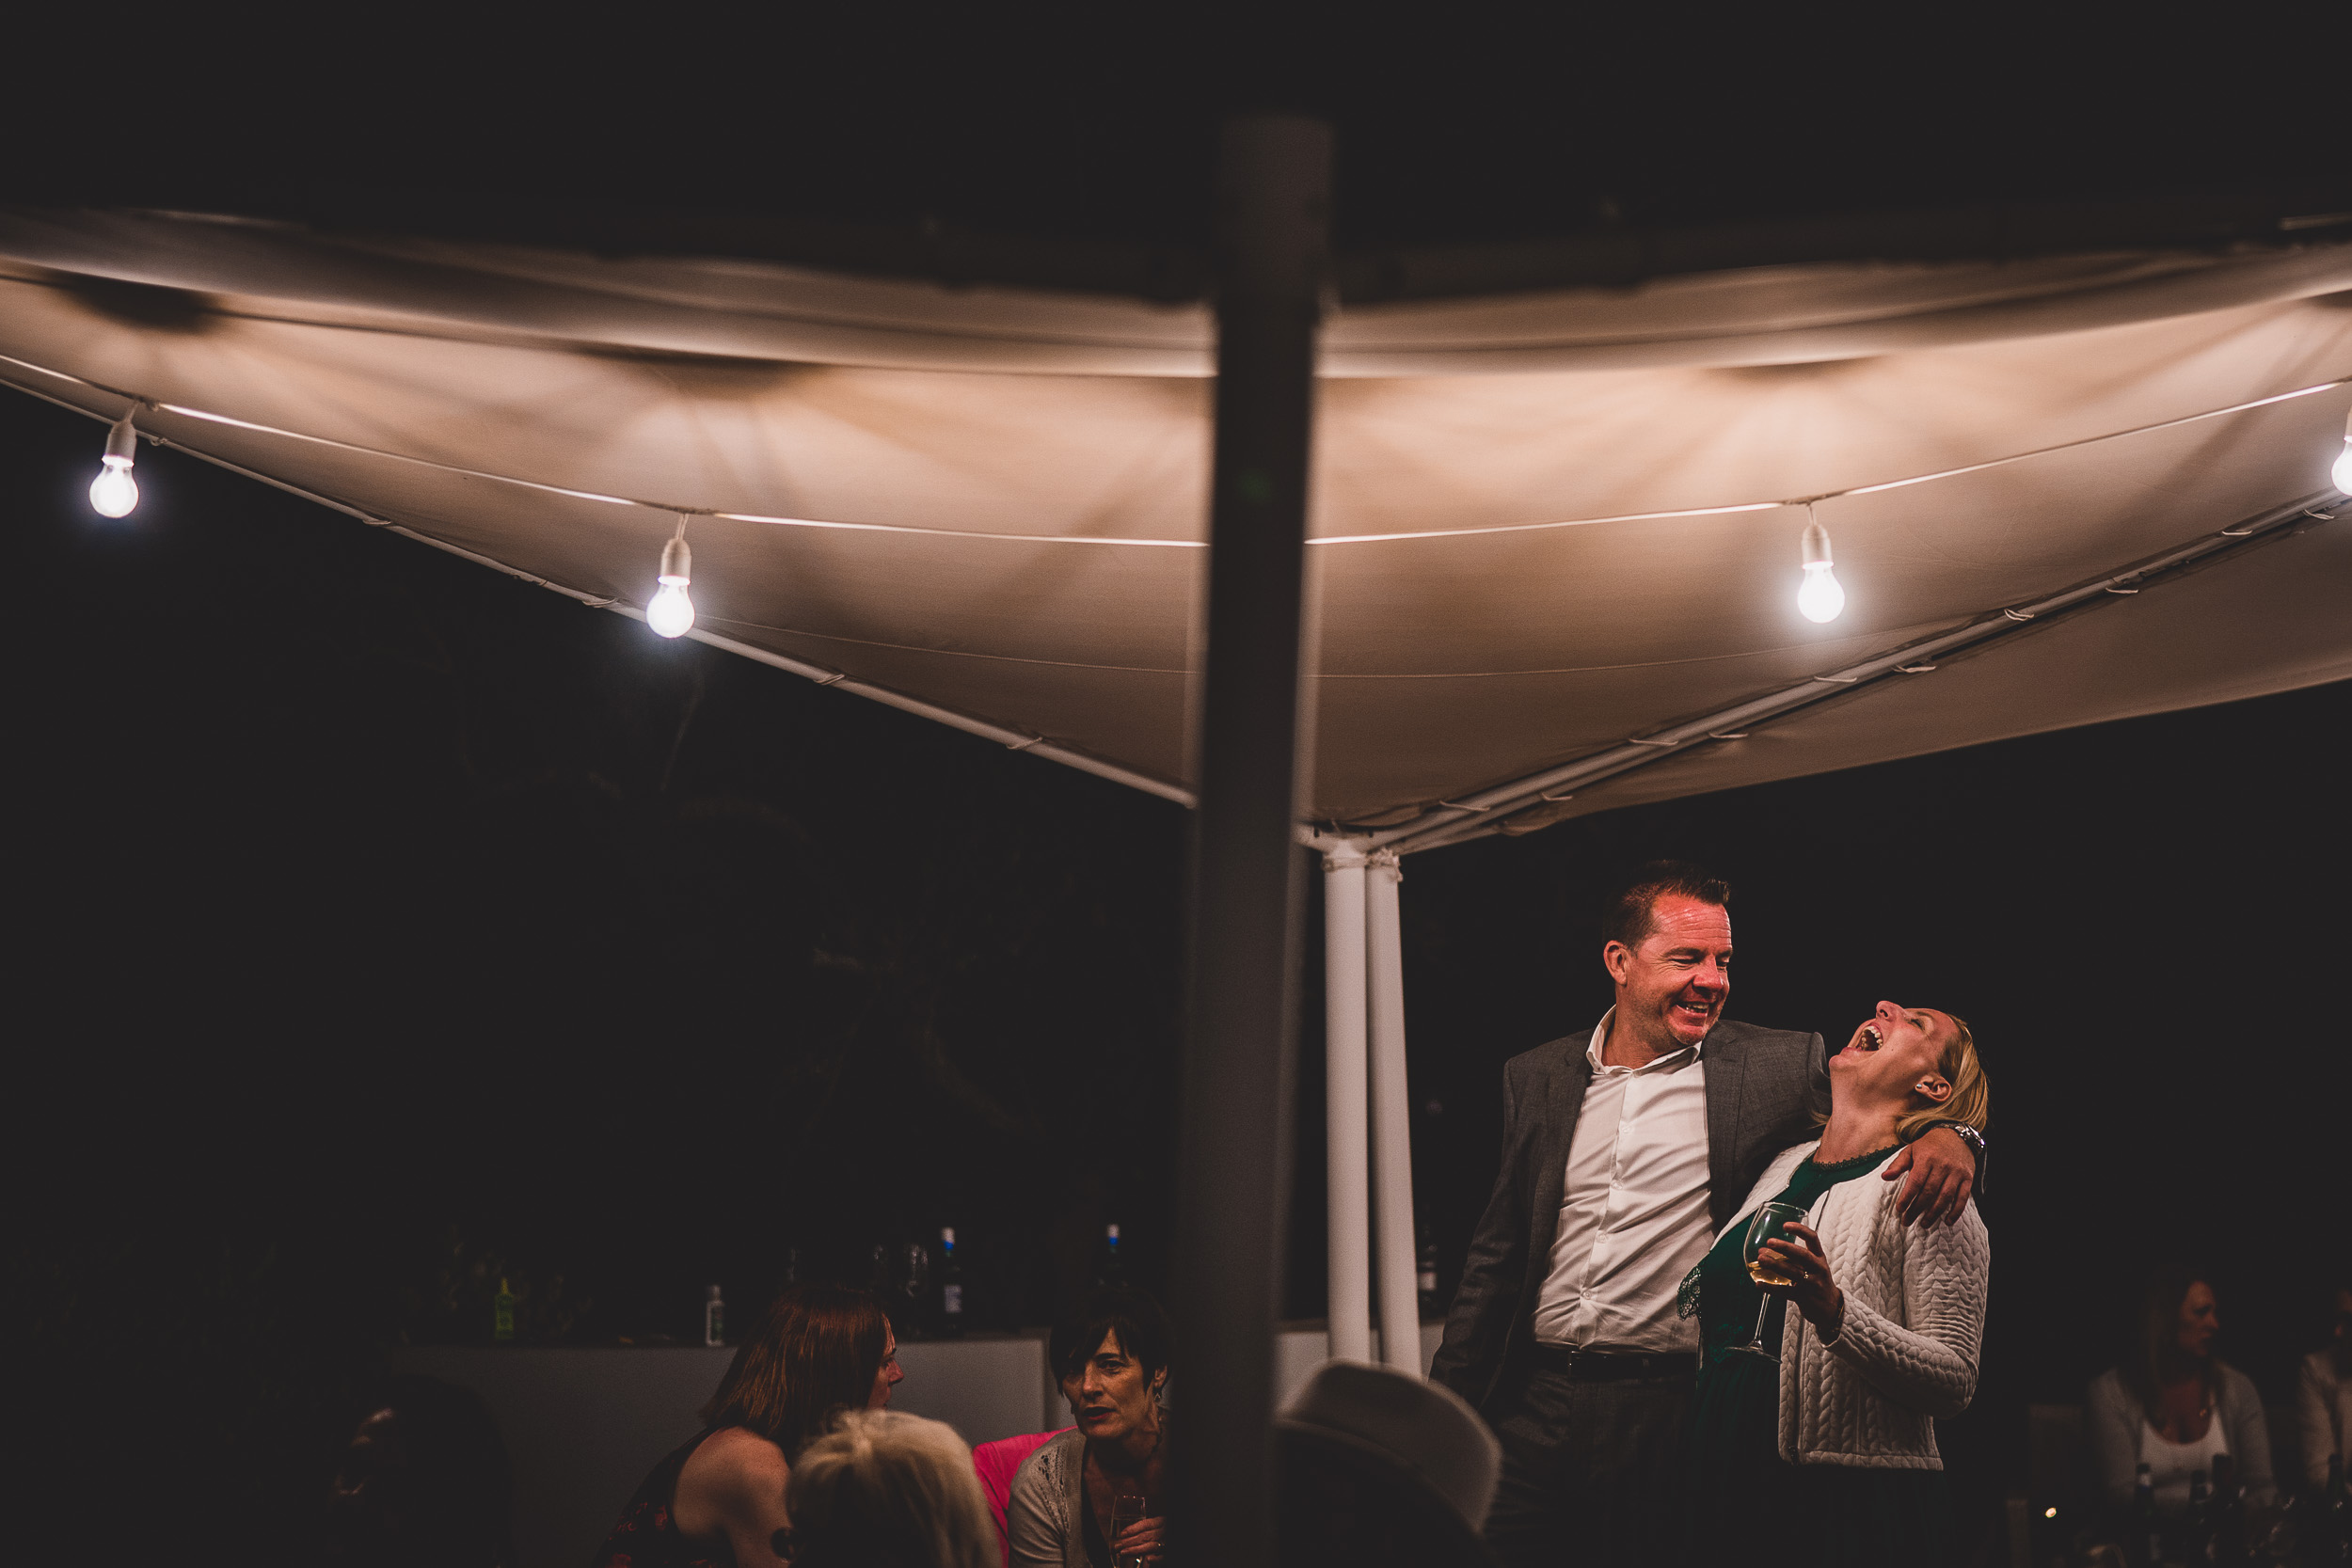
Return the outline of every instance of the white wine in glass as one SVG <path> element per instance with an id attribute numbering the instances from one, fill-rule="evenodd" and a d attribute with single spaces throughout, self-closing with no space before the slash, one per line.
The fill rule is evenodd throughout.
<path id="1" fill-rule="evenodd" d="M 1752 1278 L 1759 1285 L 1787 1286 L 1793 1282 L 1760 1260 L 1761 1248 L 1769 1242 L 1785 1239 L 1785 1227 L 1789 1222 L 1804 1220 L 1806 1210 L 1777 1202 L 1761 1205 L 1751 1219 L 1743 1243 L 1741 1258 Z M 1773 1298 L 1768 1295 L 1760 1302 L 1756 1322 L 1748 1344 L 1732 1347 L 1734 1351 L 1777 1360 L 1776 1353 L 1762 1343 L 1763 1328 Z"/>
<path id="2" fill-rule="evenodd" d="M 1115 1496 L 1112 1502 L 1110 1542 L 1115 1568 L 1144 1568 L 1147 1560 L 1140 1556 L 1119 1553 L 1117 1543 L 1128 1529 L 1147 1517 L 1147 1499 L 1139 1495 L 1123 1493 Z"/>

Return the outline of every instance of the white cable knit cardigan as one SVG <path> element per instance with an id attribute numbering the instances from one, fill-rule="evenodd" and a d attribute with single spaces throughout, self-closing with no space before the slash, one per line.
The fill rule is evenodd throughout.
<path id="1" fill-rule="evenodd" d="M 1846 1305 L 1838 1337 L 1826 1344 L 1793 1305 L 1785 1313 L 1780 1350 L 1779 1451 L 1788 1463 L 1941 1469 L 1931 1419 L 1955 1417 L 1966 1408 L 1975 1391 L 1989 1274 L 1989 1236 L 1972 1199 L 1957 1222 L 1931 1230 L 1902 1225 L 1896 1212 L 1901 1184 L 1872 1174 L 1839 1183 L 1817 1200 L 1807 1221 L 1818 1233 Z M 1818 1142 L 1786 1149 L 1764 1173 L 1729 1229 L 1746 1225 L 1756 1207 L 1777 1196 Z"/>

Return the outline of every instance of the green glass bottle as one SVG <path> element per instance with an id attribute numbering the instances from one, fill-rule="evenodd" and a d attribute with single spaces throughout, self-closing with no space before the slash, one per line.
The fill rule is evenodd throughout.
<path id="1" fill-rule="evenodd" d="M 493 1300 L 493 1339 L 499 1343 L 510 1343 L 516 1338 L 516 1297 L 510 1291 L 507 1278 L 501 1277 L 498 1291 Z"/>

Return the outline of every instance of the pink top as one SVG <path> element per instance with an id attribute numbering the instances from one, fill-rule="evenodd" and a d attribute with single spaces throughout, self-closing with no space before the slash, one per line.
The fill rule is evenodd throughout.
<path id="1" fill-rule="evenodd" d="M 975 1467 L 987 1497 L 996 1528 L 1005 1563 L 1009 1568 L 1009 1540 L 1006 1520 L 1010 1485 L 1024 1462 L 1040 1448 L 1070 1427 L 1052 1432 L 1016 1436 L 977 1445 L 972 1450 Z"/>

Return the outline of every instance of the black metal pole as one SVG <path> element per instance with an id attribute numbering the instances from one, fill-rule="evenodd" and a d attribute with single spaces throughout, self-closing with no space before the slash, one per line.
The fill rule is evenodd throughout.
<path id="1" fill-rule="evenodd" d="M 1305 536 L 1318 328 L 1327 245 L 1331 143 L 1328 126 L 1302 117 L 1252 115 L 1225 125 L 1218 175 L 1217 366 L 1206 663 L 1200 721 L 1178 1178 L 1178 1231 L 1170 1290 L 1183 1379 L 1172 1526 L 1181 1560 L 1205 1568 L 1270 1568 L 1274 1560 L 1270 1431 L 1274 1388 L 1273 1343 L 1283 1281 L 1303 881 L 1295 831 L 1305 792 L 1310 723 L 1301 690 Z"/>

